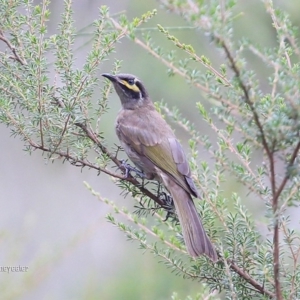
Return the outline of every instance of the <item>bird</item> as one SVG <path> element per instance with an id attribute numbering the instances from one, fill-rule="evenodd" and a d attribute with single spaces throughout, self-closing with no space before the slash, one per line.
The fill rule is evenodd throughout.
<path id="1" fill-rule="evenodd" d="M 129 158 L 142 173 L 146 179 L 159 181 L 164 185 L 167 191 L 171 194 L 182 230 L 183 237 L 188 254 L 195 258 L 203 254 L 215 263 L 218 258 L 215 248 L 205 232 L 199 215 L 197 211 L 192 197 L 201 198 L 191 176 L 191 172 L 189 166 L 188 161 L 181 145 L 175 135 L 172 129 L 156 109 L 143 83 L 136 76 L 129 74 L 115 74 L 103 73 L 102 76 L 108 79 L 112 84 L 121 101 L 121 109 L 118 114 L 116 121 L 115 130 L 121 145 Z"/>

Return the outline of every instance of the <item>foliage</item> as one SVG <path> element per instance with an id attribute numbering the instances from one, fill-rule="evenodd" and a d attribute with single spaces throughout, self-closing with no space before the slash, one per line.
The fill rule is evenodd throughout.
<path id="1" fill-rule="evenodd" d="M 154 16 L 155 10 L 131 21 L 124 16 L 111 17 L 107 7 L 100 7 L 99 17 L 94 23 L 93 45 L 82 68 L 75 69 L 74 44 L 76 33 L 73 24 L 71 0 L 66 0 L 57 35 L 47 35 L 47 22 L 50 16 L 49 1 L 45 0 L 35 7 L 30 0 L 0 1 L 0 39 L 6 47 L 0 54 L 0 122 L 9 127 L 13 136 L 19 136 L 24 142 L 24 149 L 29 152 L 38 149 L 44 152 L 51 161 L 61 158 L 78 167 L 87 167 L 110 176 L 123 191 L 124 195 L 130 194 L 137 202 L 137 214 L 133 214 L 96 194 L 101 201 L 113 207 L 113 212 L 106 219 L 125 233 L 129 240 L 138 241 L 141 249 L 153 253 L 173 272 L 188 279 L 205 283 L 199 299 L 217 299 L 216 291 L 224 292 L 226 299 L 260 299 L 264 298 L 295 299 L 300 298 L 299 233 L 291 228 L 290 218 L 285 216 L 288 206 L 299 206 L 300 177 L 298 152 L 300 147 L 299 59 L 300 50 L 296 36 L 297 31 L 284 12 L 274 8 L 271 0 L 264 0 L 265 8 L 272 20 L 278 43 L 274 48 L 264 48 L 245 38 L 236 41 L 234 37 L 235 1 L 159 0 L 165 9 L 181 16 L 193 27 L 206 33 L 211 40 L 212 44 L 224 57 L 224 62 L 219 66 L 204 55 L 198 54 L 193 45 L 184 44 L 160 24 L 157 28 L 184 57 L 179 59 L 174 49 L 168 53 L 154 43 L 150 31 L 142 36 L 137 28 Z M 207 231 L 219 252 L 219 261 L 213 265 L 205 256 L 193 260 L 186 253 L 171 202 L 158 195 L 156 186 L 152 187 L 131 175 L 127 177 L 113 168 L 117 166 L 122 171 L 126 171 L 118 157 L 119 147 L 115 148 L 107 146 L 101 126 L 102 117 L 108 111 L 107 102 L 111 87 L 109 83 L 100 83 L 97 74 L 99 67 L 114 51 L 116 43 L 124 37 L 128 38 L 160 61 L 167 69 L 170 76 L 176 74 L 198 89 L 206 98 L 210 106 L 197 102 L 196 107 L 199 114 L 212 130 L 214 137 L 201 135 L 197 126 L 184 118 L 176 108 L 170 108 L 164 103 L 157 103 L 157 108 L 180 126 L 190 136 L 191 166 L 195 182 L 206 201 L 195 200 Z M 258 199 L 264 204 L 266 238 L 257 228 L 255 220 L 241 200 L 245 190 L 249 200 Z M 257 56 L 270 71 L 268 86 L 262 86 L 256 73 L 246 59 L 248 51 Z M 224 192 L 224 186 L 229 176 L 239 182 L 243 188 L 227 197 Z M 199 159 L 199 146 L 206 150 L 213 159 L 213 165 Z M 97 102 L 93 104 L 92 97 L 99 86 L 103 86 Z M 114 215 L 124 215 L 132 225 L 121 223 Z M 114 73 L 120 69 L 120 61 L 115 61 Z M 51 79 L 49 68 L 53 68 L 55 76 Z M 259 153 L 259 163 L 253 163 Z M 148 223 L 150 219 L 155 221 L 154 225 Z M 20 13 L 21 9 L 26 10 L 26 14 Z M 150 212 L 153 218 L 147 217 Z"/>

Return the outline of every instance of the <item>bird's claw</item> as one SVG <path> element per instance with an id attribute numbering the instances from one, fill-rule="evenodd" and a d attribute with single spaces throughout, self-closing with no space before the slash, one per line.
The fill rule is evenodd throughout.
<path id="1" fill-rule="evenodd" d="M 146 177 L 144 173 L 138 169 L 134 167 L 129 164 L 124 160 L 121 161 L 121 166 L 124 170 L 124 174 L 125 178 L 128 178 L 130 174 L 130 172 L 135 172 L 140 178 L 144 179 Z"/>
<path id="2" fill-rule="evenodd" d="M 166 211 L 167 213 L 165 219 L 163 220 L 164 222 L 168 220 L 170 218 L 174 218 L 174 202 L 172 197 L 164 192 L 163 191 L 160 195 L 160 199 L 164 202 L 164 206 L 163 207 Z"/>

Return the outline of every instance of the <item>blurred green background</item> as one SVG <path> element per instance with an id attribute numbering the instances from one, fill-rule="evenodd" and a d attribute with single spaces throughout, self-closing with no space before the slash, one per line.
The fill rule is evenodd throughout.
<path id="1" fill-rule="evenodd" d="M 177 291 L 181 299 L 185 299 L 188 295 L 195 296 L 199 289 L 199 283 L 185 280 L 172 274 L 156 257 L 138 250 L 138 243 L 128 243 L 125 236 L 105 221 L 105 216 L 111 209 L 99 202 L 84 188 L 83 181 L 86 181 L 103 196 L 116 201 L 132 210 L 134 204 L 130 197 L 123 199 L 118 189 L 104 174 L 99 176 L 91 170 L 75 168 L 58 160 L 53 164 L 46 161 L 41 152 L 35 152 L 30 156 L 22 151 L 23 143 L 17 139 L 10 138 L 10 130 L 1 125 L 0 220 L 0 266 L 29 266 L 28 273 L 0 273 L 0 287 L 7 299 L 128 299 L 135 300 L 170 299 L 173 291 Z M 175 105 L 179 107 L 184 117 L 191 119 L 199 130 L 205 134 L 209 133 L 207 126 L 201 121 L 195 109 L 194 102 L 199 101 L 208 104 L 196 88 L 192 87 L 178 77 L 168 77 L 166 69 L 160 62 L 148 54 L 128 39 L 124 39 L 117 45 L 115 53 L 101 67 L 99 73 L 112 71 L 114 59 L 123 60 L 121 72 L 136 74 L 145 83 L 154 102 L 164 99 L 170 106 Z M 157 9 L 159 14 L 142 27 L 156 27 L 157 22 L 166 27 L 188 26 L 182 18 L 164 11 L 157 1 L 120 0 L 116 1 L 89 1 L 73 1 L 75 26 L 78 30 L 90 24 L 98 16 L 98 8 L 102 5 L 109 5 L 111 14 L 125 11 L 129 19 L 139 16 L 148 10 Z M 266 13 L 262 1 L 237 0 L 236 14 L 243 13 L 236 18 L 234 35 L 238 38 L 244 36 L 264 46 L 276 46 L 276 38 L 270 18 Z M 200 55 L 204 54 L 212 60 L 216 69 L 223 61 L 223 56 L 210 42 L 204 34 L 195 30 L 184 29 L 171 32 L 183 42 L 192 44 Z M 101 123 L 110 147 L 117 141 L 114 131 L 114 120 L 120 107 L 118 97 L 113 93 L 110 98 L 110 110 Z M 298 0 L 279 0 L 274 3 L 289 12 L 295 25 L 299 26 L 300 21 L 299 16 L 300 4 Z M 91 44 L 83 46 L 90 37 L 83 35 L 76 40 L 76 67 L 81 69 Z M 249 67 L 254 69 L 261 82 L 262 90 L 266 87 L 268 71 L 258 59 L 249 53 Z M 58 0 L 51 3 L 51 18 L 49 24 L 49 34 L 55 33 L 62 12 L 63 2 Z M 153 30 L 152 35 L 154 43 L 170 49 L 174 48 L 159 31 Z M 188 139 L 179 128 L 173 127 L 186 148 Z M 226 185 L 229 193 L 237 188 L 234 181 L 229 179 Z M 210 159 L 204 151 L 199 149 L 203 159 Z M 255 211 L 259 207 L 252 204 L 251 210 Z"/>

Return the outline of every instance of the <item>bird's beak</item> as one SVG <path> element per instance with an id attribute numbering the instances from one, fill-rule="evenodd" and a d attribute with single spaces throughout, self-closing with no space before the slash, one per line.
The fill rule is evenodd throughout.
<path id="1" fill-rule="evenodd" d="M 105 73 L 101 74 L 102 76 L 108 79 L 112 82 L 116 82 L 117 81 L 116 76 L 113 75 L 108 73 Z"/>

